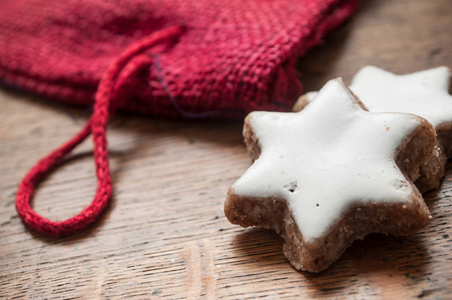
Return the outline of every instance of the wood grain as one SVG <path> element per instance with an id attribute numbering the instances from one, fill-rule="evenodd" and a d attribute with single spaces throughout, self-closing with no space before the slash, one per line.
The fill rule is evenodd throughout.
<path id="1" fill-rule="evenodd" d="M 241 122 L 220 123 L 166 120 L 118 114 L 111 121 L 108 135 L 113 179 L 115 184 L 113 197 L 106 213 L 87 231 L 76 236 L 60 239 L 48 238 L 25 228 L 16 215 L 14 201 L 17 185 L 27 170 L 39 159 L 75 133 L 90 116 L 87 110 L 68 107 L 5 90 L 0 90 L 0 297 L 8 299 L 69 299 L 74 298 L 97 299 L 131 298 L 138 299 L 238 299 L 261 298 L 270 299 L 297 298 L 396 299 L 422 298 L 429 299 L 451 299 L 452 289 L 452 163 L 440 189 L 425 196 L 433 217 L 428 227 L 414 236 L 401 238 L 372 235 L 349 248 L 340 260 L 325 272 L 317 275 L 298 272 L 291 268 L 282 253 L 282 240 L 273 232 L 260 229 L 245 229 L 229 224 L 222 211 L 226 190 L 251 164 L 242 142 Z M 360 10 L 348 24 L 328 37 L 323 45 L 315 48 L 298 63 L 306 90 L 316 90 L 328 79 L 342 75 L 347 83 L 361 66 L 373 64 L 397 73 L 405 73 L 442 65 L 452 67 L 452 6 L 449 0 L 369 0 L 363 2 Z M 90 202 L 96 187 L 90 140 L 80 146 L 70 160 L 48 176 L 39 189 L 34 200 L 34 209 L 52 220 L 64 219 L 78 212 Z"/>

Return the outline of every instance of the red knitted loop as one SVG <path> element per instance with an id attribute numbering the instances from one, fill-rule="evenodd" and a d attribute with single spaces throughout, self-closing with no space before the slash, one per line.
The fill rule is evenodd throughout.
<path id="1" fill-rule="evenodd" d="M 70 140 L 39 161 L 26 175 L 19 186 L 16 198 L 16 207 L 19 215 L 27 225 L 45 234 L 58 237 L 75 233 L 89 225 L 105 208 L 111 193 L 112 185 L 109 168 L 106 133 L 106 127 L 110 114 L 114 111 L 120 89 L 131 76 L 144 67 L 148 67 L 151 62 L 150 56 L 139 56 L 143 52 L 160 43 L 175 42 L 184 30 L 183 26 L 173 26 L 155 33 L 138 41 L 129 47 L 111 64 L 101 80 L 96 94 L 93 114 L 91 118 L 79 133 Z M 36 186 L 46 173 L 70 153 L 79 144 L 93 133 L 94 154 L 98 184 L 95 196 L 90 205 L 79 214 L 69 219 L 59 222 L 54 222 L 41 216 L 31 208 L 30 201 L 34 193 Z"/>

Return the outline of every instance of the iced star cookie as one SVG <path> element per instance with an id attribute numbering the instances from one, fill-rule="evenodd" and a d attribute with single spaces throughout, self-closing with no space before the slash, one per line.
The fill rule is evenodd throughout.
<path id="1" fill-rule="evenodd" d="M 445 173 L 445 168 L 448 158 L 452 157 L 452 96 L 448 93 L 450 73 L 448 68 L 442 67 L 405 75 L 396 75 L 373 66 L 368 66 L 363 68 L 355 75 L 350 88 L 371 112 L 391 112 L 412 113 L 427 119 L 436 129 L 438 143 L 435 147 L 429 159 L 421 166 L 420 177 L 415 183 L 422 193 L 439 187 L 441 179 Z M 299 111 L 315 98 L 316 92 L 311 92 L 301 96 L 294 107 L 294 111 Z"/>
<path id="2" fill-rule="evenodd" d="M 311 104 L 298 113 L 252 112 L 246 118 L 244 128 L 245 143 L 254 163 L 229 189 L 224 208 L 225 214 L 231 223 L 243 226 L 259 226 L 274 230 L 286 240 L 282 251 L 296 269 L 312 272 L 319 272 L 329 267 L 354 241 L 374 232 L 398 235 L 412 234 L 427 225 L 430 215 L 421 195 L 412 182 L 418 175 L 418 168 L 430 154 L 435 143 L 435 130 L 425 119 L 410 114 L 388 113 L 372 113 L 365 110 L 343 84 L 341 80 L 332 80 L 325 85 Z"/>

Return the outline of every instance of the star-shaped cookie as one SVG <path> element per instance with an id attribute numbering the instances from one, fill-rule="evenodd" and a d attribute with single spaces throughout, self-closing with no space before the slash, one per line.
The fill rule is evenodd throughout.
<path id="1" fill-rule="evenodd" d="M 425 118 L 434 126 L 437 133 L 438 143 L 435 147 L 430 158 L 421 167 L 419 179 L 415 183 L 422 193 L 439 187 L 441 178 L 444 176 L 447 159 L 452 157 L 452 96 L 448 93 L 450 76 L 450 70 L 446 67 L 441 67 L 405 75 L 397 75 L 373 66 L 365 66 L 355 76 L 350 87 L 353 92 L 362 102 L 369 111 L 376 112 L 392 112 L 411 113 Z M 311 92 L 302 96 L 294 106 L 294 111 L 299 111 L 316 97 L 316 92 Z"/>
<path id="2" fill-rule="evenodd" d="M 245 120 L 244 132 L 245 142 L 254 162 L 246 172 L 229 189 L 224 209 L 229 222 L 245 227 L 256 226 L 273 229 L 285 239 L 284 253 L 295 268 L 312 272 L 322 271 L 333 263 L 353 241 L 373 232 L 398 235 L 410 234 L 427 225 L 430 215 L 421 195 L 411 182 L 418 176 L 418 167 L 431 153 L 435 139 L 435 132 L 431 124 L 422 118 L 413 115 L 394 113 L 374 113 L 365 111 L 339 78 L 327 83 L 312 103 L 299 113 L 251 112 Z"/>

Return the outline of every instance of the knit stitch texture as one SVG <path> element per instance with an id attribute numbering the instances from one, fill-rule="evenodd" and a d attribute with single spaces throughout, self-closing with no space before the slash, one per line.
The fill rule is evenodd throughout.
<path id="1" fill-rule="evenodd" d="M 157 31 L 173 25 L 183 25 L 186 29 L 175 46 L 153 47 L 147 51 L 158 59 L 158 63 L 149 61 L 149 67 L 127 83 L 127 97 L 119 100 L 119 108 L 161 116 L 180 117 L 182 111 L 197 114 L 202 118 L 204 112 L 219 112 L 217 117 L 241 117 L 252 110 L 284 110 L 290 107 L 301 91 L 295 68 L 296 59 L 321 40 L 324 35 L 348 17 L 356 5 L 356 0 L 180 0 L 135 0 L 131 1 L 91 0 L 42 1 L 38 0 L 4 0 L 0 5 L 0 77 L 5 84 L 12 85 L 60 101 L 79 104 L 91 104 L 100 81 L 108 67 L 128 46 Z"/>

